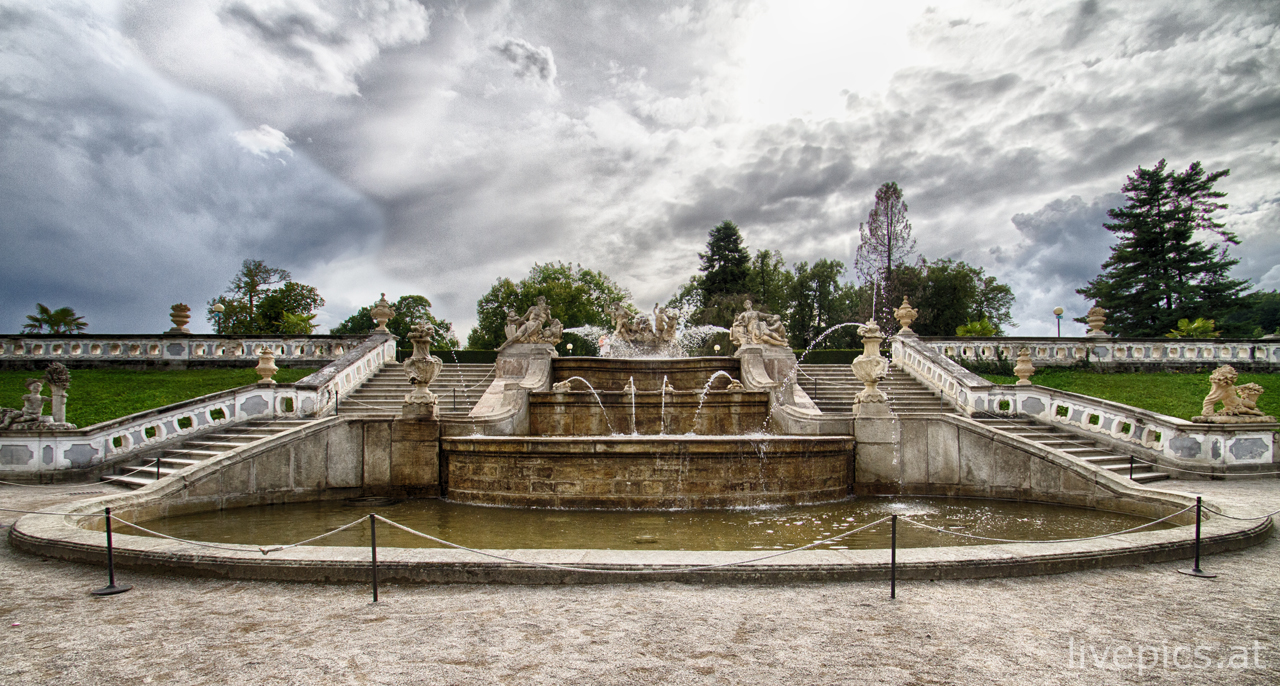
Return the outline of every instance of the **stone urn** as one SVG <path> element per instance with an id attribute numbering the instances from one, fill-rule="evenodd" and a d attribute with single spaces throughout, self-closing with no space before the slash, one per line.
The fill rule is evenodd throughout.
<path id="1" fill-rule="evenodd" d="M 1019 379 L 1014 385 L 1033 385 L 1028 379 L 1034 374 L 1035 370 L 1031 360 L 1030 350 L 1024 346 L 1019 351 L 1014 369 L 1014 373 Z"/>
<path id="2" fill-rule="evenodd" d="M 864 352 L 852 361 L 851 368 L 856 377 L 864 384 L 865 389 L 856 395 L 854 401 L 855 405 L 887 402 L 887 396 L 878 389 L 878 383 L 886 377 L 888 369 L 888 360 L 880 355 L 880 345 L 884 338 L 879 327 L 873 321 L 859 326 L 858 333 L 864 343 Z"/>
<path id="3" fill-rule="evenodd" d="M 430 323 L 422 322 L 413 326 L 408 336 L 413 346 L 413 355 L 403 362 L 403 368 L 410 383 L 414 386 L 414 390 L 405 396 L 402 414 L 403 418 L 436 419 L 437 396 L 428 390 L 429 385 L 442 369 L 442 359 L 429 355 L 429 346 L 434 334 L 434 328 Z"/>
<path id="4" fill-rule="evenodd" d="M 166 333 L 175 334 L 189 334 L 190 332 L 186 326 L 190 320 L 190 307 L 182 302 L 171 306 L 171 310 L 170 319 L 174 326 Z"/>
<path id="5" fill-rule="evenodd" d="M 374 331 L 380 333 L 389 333 L 386 324 L 389 320 L 395 316 L 395 311 L 385 297 L 385 293 L 382 293 L 380 299 L 375 303 L 371 312 L 371 316 L 377 325 Z"/>
<path id="6" fill-rule="evenodd" d="M 258 383 L 263 384 L 273 384 L 277 383 L 271 377 L 278 371 L 278 367 L 274 364 L 275 355 L 269 346 L 263 346 L 259 353 L 259 362 L 255 369 L 261 378 Z"/>
<path id="7" fill-rule="evenodd" d="M 1086 335 L 1090 337 L 1110 337 L 1103 329 L 1107 318 L 1105 310 L 1096 305 L 1089 310 L 1086 316 L 1086 321 L 1090 327 L 1090 331 Z"/>
<path id="8" fill-rule="evenodd" d="M 905 295 L 901 306 L 894 310 L 893 315 L 900 325 L 900 329 L 897 335 L 902 336 L 916 336 L 915 332 L 910 329 L 910 325 L 918 318 L 918 310 L 910 306 L 908 299 Z"/>

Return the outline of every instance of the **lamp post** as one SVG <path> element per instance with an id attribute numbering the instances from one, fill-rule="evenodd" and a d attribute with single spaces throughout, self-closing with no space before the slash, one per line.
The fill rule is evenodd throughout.
<path id="1" fill-rule="evenodd" d="M 566 343 L 566 347 L 568 355 L 572 356 L 573 347 L 573 343 Z"/>
<path id="2" fill-rule="evenodd" d="M 222 333 L 221 328 L 222 317 L 225 310 L 223 303 L 216 303 L 212 308 L 214 313 L 216 333 L 220 335 Z"/>
<path id="3" fill-rule="evenodd" d="M 721 347 L 719 344 L 715 344 L 714 347 L 714 351 L 716 355 L 719 355 Z"/>
<path id="4" fill-rule="evenodd" d="M 1064 313 L 1064 308 L 1059 306 L 1054 308 L 1053 312 L 1056 318 L 1057 322 L 1057 335 L 1060 339 L 1061 335 L 1061 320 Z"/>

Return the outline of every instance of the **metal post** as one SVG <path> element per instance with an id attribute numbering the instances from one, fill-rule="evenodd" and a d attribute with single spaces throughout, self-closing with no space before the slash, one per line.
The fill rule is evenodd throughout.
<path id="1" fill-rule="evenodd" d="M 117 586 L 114 581 L 113 542 L 110 507 L 104 508 L 105 528 L 107 543 L 107 561 L 109 577 L 109 581 L 108 586 L 90 591 L 94 596 L 105 596 L 119 594 L 129 590 L 133 587 L 128 584 Z"/>
<path id="2" fill-rule="evenodd" d="M 161 460 L 159 456 L 157 456 L 156 461 L 157 462 L 156 467 L 156 481 L 159 481 L 161 478 Z"/>
<path id="3" fill-rule="evenodd" d="M 1134 464 L 1134 458 L 1131 454 L 1129 457 L 1129 477 L 1132 481 L 1133 478 Z"/>
<path id="4" fill-rule="evenodd" d="M 1192 576 L 1203 578 L 1216 578 L 1217 575 L 1204 572 L 1200 566 L 1201 538 L 1201 529 L 1202 497 L 1197 496 L 1196 503 L 1196 515 L 1195 548 L 1194 567 L 1189 570 L 1176 570 L 1181 573 Z"/>
<path id="5" fill-rule="evenodd" d="M 891 516 L 891 599 L 896 598 L 896 542 L 897 514 Z"/>
<path id="6" fill-rule="evenodd" d="M 378 570 L 377 561 L 376 522 L 374 513 L 370 513 L 369 516 L 371 540 L 372 583 L 373 603 L 378 602 Z"/>

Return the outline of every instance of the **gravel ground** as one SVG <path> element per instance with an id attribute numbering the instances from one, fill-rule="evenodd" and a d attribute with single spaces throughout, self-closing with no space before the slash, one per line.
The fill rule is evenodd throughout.
<path id="1" fill-rule="evenodd" d="M 122 569 L 119 581 L 135 585 L 131 593 L 96 599 L 86 592 L 105 584 L 105 569 L 32 557 L 0 545 L 0 630 L 7 632 L 0 664 L 0 684 L 490 684 L 794 683 L 799 684 L 1106 684 L 1117 683 L 1280 684 L 1280 542 L 1274 538 L 1250 550 L 1206 558 L 1202 566 L 1220 576 L 1204 581 L 1174 573 L 1188 562 L 1019 579 L 902 583 L 897 600 L 890 600 L 886 583 L 868 582 L 781 586 L 615 585 L 570 587 L 384 585 L 380 602 L 371 606 L 367 586 L 242 582 L 147 575 Z M 1172 488 L 1201 493 L 1246 515 L 1280 509 L 1280 480 L 1225 483 L 1180 482 Z M 0 487 L 0 508 L 34 509 L 82 497 L 70 493 L 111 492 L 112 486 L 82 485 L 47 489 Z M 8 526 L 18 515 L 0 512 L 0 522 Z"/>

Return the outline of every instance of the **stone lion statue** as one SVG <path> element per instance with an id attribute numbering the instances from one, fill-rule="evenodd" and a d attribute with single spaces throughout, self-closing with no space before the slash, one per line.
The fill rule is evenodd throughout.
<path id="1" fill-rule="evenodd" d="M 1252 388 L 1245 392 L 1249 394 L 1248 404 L 1234 384 L 1238 379 L 1238 373 L 1231 365 L 1225 365 L 1215 370 L 1210 376 L 1211 390 L 1204 400 L 1202 408 L 1202 416 L 1262 415 L 1263 413 L 1256 409 L 1256 399 L 1263 389 L 1256 384 L 1246 384 L 1257 388 L 1256 394 Z M 1223 406 L 1221 410 L 1215 411 L 1215 405 L 1220 402 Z"/>

